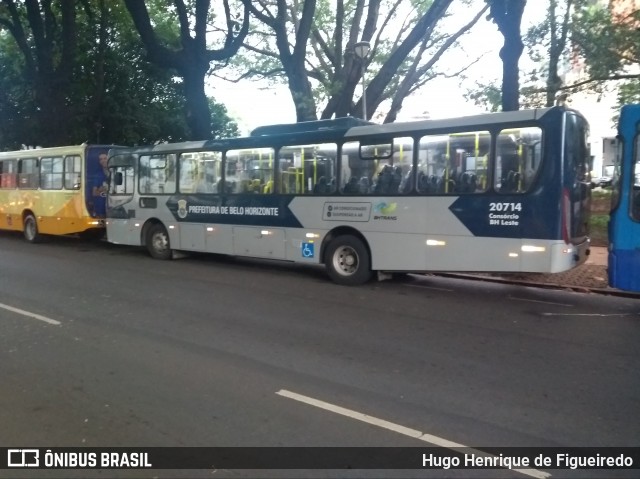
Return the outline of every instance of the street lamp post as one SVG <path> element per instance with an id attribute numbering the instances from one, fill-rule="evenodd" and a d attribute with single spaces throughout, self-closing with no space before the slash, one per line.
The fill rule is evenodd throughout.
<path id="1" fill-rule="evenodd" d="M 363 91 L 362 95 L 363 115 L 363 119 L 367 120 L 366 90 L 365 76 L 366 70 L 366 64 L 365 62 L 370 50 L 370 46 L 369 42 L 365 41 L 359 41 L 354 46 L 355 55 L 361 60 L 362 66 L 362 87 Z"/>

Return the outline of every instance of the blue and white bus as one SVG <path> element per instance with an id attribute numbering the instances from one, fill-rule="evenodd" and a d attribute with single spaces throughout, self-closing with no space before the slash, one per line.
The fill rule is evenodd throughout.
<path id="1" fill-rule="evenodd" d="M 612 181 L 612 206 L 608 228 L 609 240 L 608 275 L 609 285 L 619 289 L 634 291 L 640 291 L 640 105 L 626 105 L 621 110 L 618 127 L 617 148 Z"/>
<path id="2" fill-rule="evenodd" d="M 114 243 L 145 246 L 153 258 L 171 259 L 173 250 L 205 252 L 325 265 L 330 277 L 337 283 L 351 285 L 366 283 L 375 273 L 455 271 L 462 272 L 563 272 L 583 263 L 588 253 L 589 210 L 590 206 L 588 124 L 578 112 L 561 107 L 498 113 L 443 120 L 430 120 L 378 125 L 351 118 L 260 127 L 244 138 L 113 149 L 108 156 L 111 182 L 108 200 L 107 238 Z"/>

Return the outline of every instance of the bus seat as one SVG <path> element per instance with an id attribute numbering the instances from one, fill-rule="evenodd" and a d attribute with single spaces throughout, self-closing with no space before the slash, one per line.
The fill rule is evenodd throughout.
<path id="1" fill-rule="evenodd" d="M 520 172 L 515 172 L 514 175 L 514 187 L 513 191 L 516 192 L 520 191 L 521 189 L 521 178 L 522 176 Z"/>
<path id="2" fill-rule="evenodd" d="M 390 189 L 392 178 L 393 173 L 391 165 L 385 165 L 382 169 L 378 175 L 377 181 L 374 190 L 374 194 L 388 194 Z"/>
<path id="3" fill-rule="evenodd" d="M 418 176 L 418 185 L 417 185 L 419 193 L 425 194 L 430 192 L 431 186 L 431 184 L 430 177 L 423 172 L 420 172 Z"/>
<path id="4" fill-rule="evenodd" d="M 463 193 L 470 192 L 472 191 L 471 186 L 471 174 L 467 172 L 464 172 L 459 175 L 459 179 L 457 183 L 457 191 Z"/>
<path id="5" fill-rule="evenodd" d="M 251 179 L 253 180 L 249 180 L 249 182 L 247 186 L 247 191 L 251 193 L 255 193 L 257 194 L 261 192 L 261 188 L 262 188 L 260 181 L 260 179 Z"/>
<path id="6" fill-rule="evenodd" d="M 270 180 L 266 182 L 262 190 L 262 193 L 265 194 L 269 194 L 273 192 L 273 180 Z M 258 188 L 257 192 L 261 191 Z"/>
<path id="7" fill-rule="evenodd" d="M 365 176 L 360 179 L 359 184 L 359 192 L 362 194 L 369 194 L 371 191 L 371 187 L 369 178 Z"/>
<path id="8" fill-rule="evenodd" d="M 345 185 L 343 191 L 346 194 L 358 194 L 360 191 L 359 187 L 358 180 L 355 176 L 352 176 Z"/>
<path id="9" fill-rule="evenodd" d="M 402 181 L 402 169 L 398 166 L 394 166 L 393 168 L 389 190 L 389 194 L 395 194 L 399 193 L 399 188 Z"/>
<path id="10" fill-rule="evenodd" d="M 429 177 L 431 186 L 430 191 L 432 193 L 438 193 L 440 189 L 442 182 L 442 177 L 436 176 L 437 175 L 432 175 Z"/>
<path id="11" fill-rule="evenodd" d="M 477 189 L 477 176 L 473 173 L 469 173 L 469 179 L 467 185 L 467 192 L 471 192 L 472 193 L 476 191 Z"/>
<path id="12" fill-rule="evenodd" d="M 329 181 L 327 185 L 328 189 L 328 193 L 334 193 L 336 189 L 336 178 L 334 177 L 332 177 Z"/>
<path id="13" fill-rule="evenodd" d="M 513 170 L 510 170 L 506 177 L 503 181 L 500 190 L 502 192 L 516 192 L 518 189 L 519 177 L 519 173 Z"/>
<path id="14" fill-rule="evenodd" d="M 413 184 L 415 176 L 415 172 L 412 167 L 404 178 L 399 188 L 400 192 L 406 194 L 411 192 L 413 188 Z"/>
<path id="15" fill-rule="evenodd" d="M 318 180 L 318 182 L 314 185 L 313 192 L 314 194 L 321 195 L 328 194 L 329 190 L 326 177 L 325 176 L 321 176 Z"/>

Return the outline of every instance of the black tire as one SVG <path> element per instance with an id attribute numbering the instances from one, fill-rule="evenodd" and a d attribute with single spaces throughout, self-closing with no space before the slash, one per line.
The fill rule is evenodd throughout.
<path id="1" fill-rule="evenodd" d="M 39 232 L 36 219 L 34 215 L 29 214 L 24 218 L 23 225 L 23 233 L 24 237 L 28 242 L 33 243 L 37 243 L 41 241 L 42 237 Z"/>
<path id="2" fill-rule="evenodd" d="M 170 247 L 170 242 L 168 234 L 165 228 L 160 224 L 155 224 L 150 227 L 146 236 L 146 246 L 149 253 L 154 259 L 168 260 L 172 258 L 172 251 Z"/>
<path id="3" fill-rule="evenodd" d="M 370 280 L 373 273 L 371 269 L 370 255 L 367 248 L 361 240 L 354 236 L 348 235 L 343 235 L 331 240 L 326 250 L 325 257 L 325 266 L 330 277 L 335 283 L 352 286 L 364 284 Z"/>

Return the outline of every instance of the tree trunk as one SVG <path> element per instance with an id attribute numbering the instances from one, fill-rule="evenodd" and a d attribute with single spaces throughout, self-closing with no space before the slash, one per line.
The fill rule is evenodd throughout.
<path id="1" fill-rule="evenodd" d="M 490 16 L 495 22 L 504 39 L 504 44 L 500 51 L 500 57 L 503 63 L 502 98 L 502 111 L 515 111 L 519 109 L 519 59 L 523 51 L 524 47 L 521 37 L 520 30 L 522 16 L 527 0 L 486 0 L 490 5 Z"/>
<path id="2" fill-rule="evenodd" d="M 519 111 L 519 60 L 524 47 L 518 30 L 517 36 L 514 36 L 510 41 L 505 36 L 505 44 L 500 51 L 500 57 L 503 63 L 502 101 L 502 107 L 503 111 Z"/>
<path id="3" fill-rule="evenodd" d="M 288 85 L 296 110 L 296 121 L 299 122 L 316 120 L 317 118 L 311 86 L 305 74 L 303 75 L 298 72 L 294 72 L 288 75 Z"/>
<path id="4" fill-rule="evenodd" d="M 184 92 L 186 103 L 186 120 L 190 130 L 190 140 L 208 140 L 212 138 L 211 118 L 208 101 L 205 91 L 205 81 L 206 67 L 204 73 L 200 67 L 196 64 L 187 64 L 181 72 L 184 82 Z"/>

